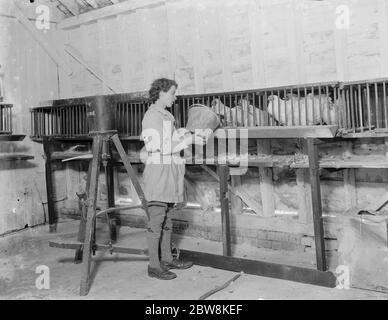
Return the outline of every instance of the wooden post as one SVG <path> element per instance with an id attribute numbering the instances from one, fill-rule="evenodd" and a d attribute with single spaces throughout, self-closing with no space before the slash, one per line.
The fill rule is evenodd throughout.
<path id="1" fill-rule="evenodd" d="M 123 162 L 123 164 L 132 183 L 137 193 L 142 204 L 142 206 L 147 216 L 147 218 L 149 221 L 148 203 L 146 199 L 143 191 L 137 178 L 137 176 L 134 170 L 133 169 L 130 161 L 126 154 L 124 149 L 118 136 L 118 134 L 114 134 L 111 138 Z"/>
<path id="2" fill-rule="evenodd" d="M 84 243 L 85 239 L 86 226 L 87 216 L 87 208 L 86 203 L 88 196 L 88 192 L 90 185 L 91 173 L 92 165 L 92 161 L 89 161 L 86 186 L 86 194 L 87 192 L 86 198 L 82 204 L 81 216 L 80 221 L 77 240 L 80 242 Z M 83 252 L 82 247 L 78 249 L 77 249 L 75 254 L 75 258 L 74 262 L 77 263 L 81 263 L 82 261 Z"/>
<path id="3" fill-rule="evenodd" d="M 223 254 L 225 256 L 231 256 L 231 232 L 230 223 L 229 206 L 228 189 L 228 185 L 229 169 L 227 165 L 218 165 L 218 171 L 220 182 L 220 200 L 221 204 L 222 226 L 222 232 Z"/>
<path id="4" fill-rule="evenodd" d="M 345 195 L 345 199 L 346 209 L 350 209 L 356 207 L 357 205 L 356 181 L 355 176 L 355 169 L 344 169 L 343 172 L 344 183 Z M 346 142 L 343 142 L 343 157 L 346 158 L 350 158 L 352 154 L 352 142 L 348 141 L 344 141 Z"/>
<path id="5" fill-rule="evenodd" d="M 93 137 L 93 159 L 91 163 L 91 171 L 90 182 L 88 192 L 88 197 L 86 205 L 87 207 L 87 212 L 85 234 L 85 241 L 83 247 L 83 257 L 82 276 L 80 286 L 80 295 L 84 296 L 88 294 L 90 283 L 90 276 L 91 258 L 91 254 L 93 249 L 95 221 L 94 214 L 96 210 L 97 198 L 98 182 L 100 166 L 102 146 L 102 135 L 97 135 Z"/>
<path id="6" fill-rule="evenodd" d="M 111 146 L 110 140 L 106 142 L 106 146 L 107 154 L 110 158 L 107 160 L 105 176 L 107 191 L 108 205 L 109 209 L 115 207 L 115 203 L 114 182 L 114 171 L 112 155 Z M 113 214 L 108 214 L 109 219 L 108 223 L 110 232 L 110 238 L 112 242 L 116 242 L 117 238 L 117 232 L 116 219 Z"/>
<path id="7" fill-rule="evenodd" d="M 232 214 L 242 214 L 243 208 L 243 204 L 241 199 L 237 196 L 233 194 L 231 194 L 231 208 Z M 231 184 L 233 188 L 235 188 L 242 185 L 242 180 L 241 176 L 237 175 L 232 175 L 231 178 Z"/>
<path id="8" fill-rule="evenodd" d="M 45 157 L 45 172 L 46 188 L 48 208 L 49 232 L 52 233 L 57 231 L 57 217 L 55 211 L 54 200 L 53 202 L 54 196 L 54 190 L 52 172 L 53 171 L 52 166 L 52 161 L 51 156 L 53 149 L 53 144 L 52 140 L 47 137 L 43 137 L 43 146 Z"/>
<path id="9" fill-rule="evenodd" d="M 266 217 L 271 217 L 275 215 L 275 208 L 274 189 L 272 175 L 272 168 L 259 167 L 260 181 L 260 188 L 263 210 L 263 215 Z M 270 154 L 270 140 L 266 139 L 257 140 L 257 154 Z"/>
<path id="10" fill-rule="evenodd" d="M 313 217 L 314 230 L 316 253 L 317 266 L 318 270 L 322 271 L 326 271 L 327 269 L 325 251 L 324 234 L 322 212 L 321 194 L 320 185 L 319 168 L 318 151 L 315 142 L 316 139 L 312 138 L 307 138 L 307 145 L 309 160 L 309 168 L 311 188 Z"/>
<path id="11" fill-rule="evenodd" d="M 312 222 L 311 208 L 312 208 L 311 190 L 310 183 L 308 175 L 308 170 L 304 169 L 297 169 L 296 172 L 297 187 L 298 193 L 297 195 L 298 199 L 298 214 L 299 222 L 302 223 L 307 224 Z"/>

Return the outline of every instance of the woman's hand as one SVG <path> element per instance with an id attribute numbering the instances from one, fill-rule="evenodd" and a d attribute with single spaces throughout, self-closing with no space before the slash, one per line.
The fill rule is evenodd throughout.
<path id="1" fill-rule="evenodd" d="M 187 136 L 187 143 L 189 144 L 202 145 L 202 146 L 206 144 L 208 140 L 211 136 L 213 133 L 214 132 L 210 129 L 205 129 L 207 130 L 198 130 L 198 131 L 194 133 L 190 133 L 190 136 Z"/>
<path id="2" fill-rule="evenodd" d="M 203 146 L 204 145 L 207 143 L 207 140 L 205 136 L 194 134 L 192 134 L 192 144 Z"/>

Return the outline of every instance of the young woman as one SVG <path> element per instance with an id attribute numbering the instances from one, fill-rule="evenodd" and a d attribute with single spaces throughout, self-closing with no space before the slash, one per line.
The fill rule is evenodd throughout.
<path id="1" fill-rule="evenodd" d="M 171 244 L 172 222 L 169 213 L 175 203 L 183 203 L 185 165 L 183 160 L 180 156 L 180 152 L 192 144 L 204 145 L 208 138 L 188 133 L 179 134 L 175 127 L 175 117 L 165 108 L 170 108 L 174 103 L 176 99 L 175 93 L 178 86 L 174 80 L 162 78 L 154 81 L 149 91 L 149 96 L 152 104 L 145 114 L 142 123 L 142 137 L 145 143 L 145 150 L 147 154 L 146 166 L 143 174 L 144 184 L 144 193 L 148 202 L 150 218 L 147 230 L 147 239 L 149 251 L 149 258 L 148 275 L 159 279 L 168 280 L 176 278 L 176 274 L 168 269 L 188 269 L 194 264 L 191 262 L 174 259 L 171 252 Z M 161 253 L 159 258 L 159 248 Z"/>

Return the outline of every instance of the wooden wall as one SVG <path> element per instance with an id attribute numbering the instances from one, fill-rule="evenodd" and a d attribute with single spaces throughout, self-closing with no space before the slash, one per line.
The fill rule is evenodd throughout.
<path id="1" fill-rule="evenodd" d="M 345 0 L 340 2 L 333 0 L 318 1 L 304 0 L 191 0 L 148 1 L 149 5 L 136 10 L 142 2 L 133 1 L 133 8 L 126 4 L 113 5 L 109 10 L 90 12 L 78 18 L 67 19 L 58 25 L 63 31 L 62 40 L 70 44 L 120 92 L 139 91 L 146 90 L 153 79 L 164 76 L 175 77 L 180 85 L 180 94 L 200 93 L 247 89 L 316 82 L 343 80 L 358 80 L 388 76 L 388 5 L 386 0 Z M 80 96 L 88 94 L 110 93 L 108 89 L 86 71 L 81 65 L 70 58 L 75 71 L 70 80 L 64 78 L 61 84 L 64 88 L 61 96 Z M 349 10 L 349 28 L 342 29 L 335 24 L 343 10 L 337 12 L 339 5 L 345 5 Z"/>
<path id="2" fill-rule="evenodd" d="M 26 225 L 31 226 L 46 222 L 42 202 L 47 203 L 45 190 L 44 169 L 44 163 L 42 145 L 31 142 L 28 137 L 30 133 L 30 116 L 29 109 L 38 105 L 41 100 L 58 98 L 57 66 L 37 42 L 31 36 L 23 26 L 19 23 L 14 14 L 13 1 L 9 0 L 2 0 L 0 7 L 0 63 L 4 68 L 5 102 L 13 104 L 13 133 L 18 134 L 24 134 L 28 136 L 21 142 L 0 142 L 0 153 L 20 153 L 33 155 L 35 160 L 27 161 L 14 161 L 0 162 L 0 234 L 24 228 Z M 51 23 L 48 32 L 39 31 L 47 39 L 55 39 L 55 24 Z M 32 9 L 28 16 L 33 19 L 34 12 Z M 59 198 L 67 194 L 64 192 Z M 33 26 L 33 20 L 29 20 Z"/>

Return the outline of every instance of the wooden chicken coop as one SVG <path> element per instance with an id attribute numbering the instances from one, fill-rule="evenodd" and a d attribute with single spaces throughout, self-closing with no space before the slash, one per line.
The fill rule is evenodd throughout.
<path id="1" fill-rule="evenodd" d="M 388 133 L 386 94 L 386 79 L 353 83 L 325 83 L 210 94 L 183 95 L 178 97 L 171 111 L 177 122 L 177 127 L 185 127 L 190 106 L 199 105 L 211 107 L 220 117 L 221 125 L 214 135 L 220 141 L 229 140 L 228 131 L 235 130 L 237 138 L 255 142 L 257 150 L 248 154 L 247 167 L 258 167 L 261 175 L 260 189 L 263 199 L 262 216 L 267 218 L 275 215 L 274 199 L 271 193 L 272 168 L 291 167 L 299 171 L 300 180 L 305 181 L 303 170 L 308 168 L 311 188 L 311 209 L 307 201 L 310 197 L 306 191 L 302 196 L 303 210 L 299 211 L 299 220 L 313 221 L 317 264 L 318 270 L 324 272 L 328 268 L 326 260 L 319 171 L 323 168 L 334 168 L 347 170 L 365 167 L 363 163 L 340 157 L 327 160 L 320 158 L 318 152 L 319 141 L 342 143 L 346 145 L 354 138 L 386 137 Z M 68 142 L 75 144 L 91 139 L 88 132 L 93 130 L 97 118 L 102 117 L 110 129 L 117 130 L 122 141 L 141 144 L 141 121 L 150 104 L 145 95 L 130 93 L 104 96 L 104 114 L 97 110 L 93 97 L 53 101 L 50 105 L 44 105 L 31 110 L 32 139 L 43 142 L 46 155 L 46 164 L 47 190 L 52 190 L 50 174 L 52 160 L 71 158 L 72 153 L 53 151 L 55 142 Z M 220 199 L 221 203 L 223 252 L 226 257 L 231 256 L 231 231 L 229 201 L 232 194 L 236 197 L 232 188 L 228 196 L 230 176 L 229 169 L 241 165 L 226 158 L 223 162 L 220 154 L 216 153 L 212 159 L 205 158 L 200 166 L 216 165 L 219 176 L 207 166 L 207 172 L 220 182 Z M 283 156 L 273 159 L 269 145 L 272 139 L 296 139 L 300 140 L 300 158 L 293 155 Z M 302 278 L 281 268 L 277 271 L 265 271 L 265 266 L 261 265 L 259 274 L 266 274 L 332 286 L 332 278 L 323 279 L 319 273 L 312 277 L 306 270 Z M 217 256 L 212 257 L 192 252 L 182 252 L 199 263 L 211 262 L 216 267 L 224 260 Z M 50 222 L 55 226 L 55 214 L 51 203 Z M 243 269 L 248 268 L 248 262 L 241 260 L 237 266 Z M 114 204 L 114 191 L 110 190 L 109 202 Z M 240 193 L 240 202 L 249 202 Z M 132 156 L 132 162 L 137 164 L 141 161 Z M 196 165 L 196 160 L 192 161 L 187 164 Z M 242 179 L 234 175 L 233 180 Z M 368 165 L 380 166 L 376 163 Z M 48 199 L 53 197 L 48 193 Z M 232 259 L 228 264 L 233 265 Z M 242 136 L 244 129 L 246 134 Z"/>

